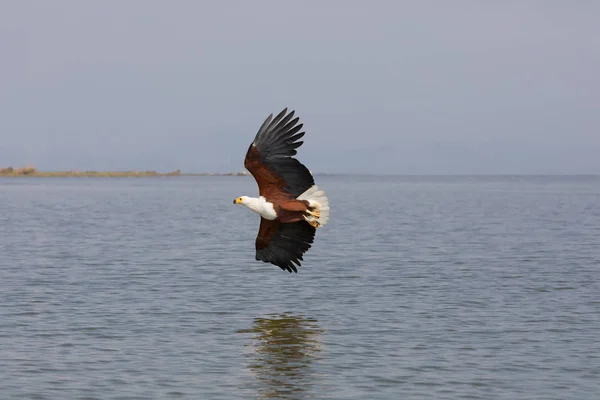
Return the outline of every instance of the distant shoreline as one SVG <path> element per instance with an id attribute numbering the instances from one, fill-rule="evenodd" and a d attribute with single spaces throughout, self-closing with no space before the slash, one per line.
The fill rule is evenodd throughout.
<path id="1" fill-rule="evenodd" d="M 168 172 L 146 171 L 80 171 L 76 170 L 64 171 L 40 171 L 32 167 L 18 168 L 7 167 L 9 168 L 0 168 L 0 177 L 166 177 L 189 176 L 246 176 L 250 174 L 246 172 L 231 173 L 233 172 L 223 173 L 183 173 L 179 170 Z"/>

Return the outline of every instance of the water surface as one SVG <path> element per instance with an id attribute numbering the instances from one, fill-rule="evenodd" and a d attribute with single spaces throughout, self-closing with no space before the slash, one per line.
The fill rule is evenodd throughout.
<path id="1" fill-rule="evenodd" d="M 333 211 L 330 224 L 320 230 L 297 275 L 255 260 L 253 247 L 259 217 L 231 201 L 235 196 L 256 194 L 255 182 L 249 177 L 108 178 L 0 178 L 0 398 L 69 399 L 269 399 L 490 399 L 597 399 L 600 395 L 600 177 L 345 177 L 316 177 L 329 195 Z"/>

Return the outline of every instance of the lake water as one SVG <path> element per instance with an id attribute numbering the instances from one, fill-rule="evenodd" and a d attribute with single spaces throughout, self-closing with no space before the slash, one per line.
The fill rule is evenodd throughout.
<path id="1" fill-rule="evenodd" d="M 355 177 L 317 176 L 317 183 L 326 189 L 333 209 L 330 223 L 321 229 L 298 274 L 289 274 L 272 265 L 254 261 L 254 241 L 260 217 L 231 201 L 239 195 L 256 195 L 256 185 L 251 177 L 104 178 L 40 178 L 0 179 L 0 399 L 394 399 L 600 399 L 600 177 Z"/>

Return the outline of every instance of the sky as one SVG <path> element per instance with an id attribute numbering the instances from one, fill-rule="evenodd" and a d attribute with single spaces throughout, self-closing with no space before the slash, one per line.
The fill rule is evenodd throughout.
<path id="1" fill-rule="evenodd" d="M 246 150 L 264 119 L 286 107 L 296 110 L 307 132 L 297 156 L 313 173 L 411 174 L 600 174 L 600 2 L 589 0 L 565 1 L 481 1 L 477 0 L 361 1 L 276 1 L 114 0 L 92 1 L 66 0 L 9 0 L 0 2 L 0 166 L 32 164 L 42 170 L 145 170 L 197 172 L 241 172 Z"/>

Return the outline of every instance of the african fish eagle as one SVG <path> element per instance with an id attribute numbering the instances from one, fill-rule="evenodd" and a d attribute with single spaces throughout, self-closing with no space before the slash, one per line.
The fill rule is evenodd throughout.
<path id="1" fill-rule="evenodd" d="M 244 166 L 254 177 L 259 187 L 259 198 L 243 196 L 234 199 L 233 204 L 241 204 L 260 215 L 260 226 L 255 242 L 256 260 L 274 264 L 289 272 L 296 272 L 304 253 L 311 247 L 317 228 L 324 226 L 329 221 L 329 203 L 324 191 L 319 189 L 307 167 L 293 157 L 303 142 L 297 140 L 304 136 L 304 132 L 300 132 L 303 126 L 298 117 L 293 118 L 295 111 L 288 113 L 286 108 L 274 118 L 272 114 L 268 116 L 258 131 L 245 156 Z"/>

